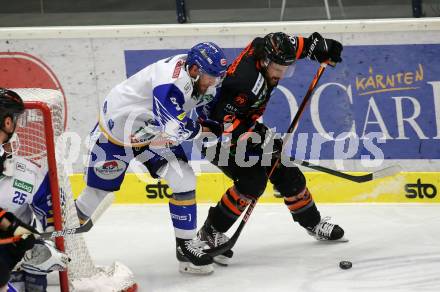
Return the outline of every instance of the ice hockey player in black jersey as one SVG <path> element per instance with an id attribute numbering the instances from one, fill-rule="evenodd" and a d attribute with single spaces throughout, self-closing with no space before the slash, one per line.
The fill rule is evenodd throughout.
<path id="1" fill-rule="evenodd" d="M 305 58 L 319 62 L 329 61 L 334 65 L 341 61 L 342 44 L 335 40 L 323 38 L 320 34 L 315 32 L 307 38 L 292 36 L 279 32 L 255 38 L 240 54 L 229 67 L 221 88 L 216 97 L 216 104 L 209 107 L 200 118 L 219 135 L 233 136 L 228 143 L 232 144 L 226 163 L 220 163 L 220 149 L 226 145 L 219 142 L 216 146 L 216 155 L 212 162 L 220 168 L 234 183 L 223 195 L 215 207 L 211 207 L 207 218 L 199 233 L 199 237 L 213 247 L 225 242 L 229 239 L 224 235 L 239 217 L 251 201 L 262 195 L 268 181 L 268 173 L 276 159 L 281 154 L 282 142 L 268 127 L 256 120 L 263 115 L 274 88 L 282 78 L 287 75 L 294 65 L 296 60 Z M 299 223 L 307 232 L 318 240 L 339 241 L 343 239 L 344 231 L 340 226 L 328 222 L 328 217 L 322 218 L 310 192 L 306 185 L 306 180 L 299 168 L 286 166 L 280 163 L 270 178 L 271 182 L 281 194 L 295 222 Z M 246 142 L 246 155 L 260 156 L 260 161 L 253 166 L 243 167 L 237 161 L 235 153 L 242 142 Z M 216 263 L 227 264 L 234 252 L 229 251 L 215 258 Z M 248 137 L 250 133 L 257 133 L 261 138 L 259 143 L 255 143 Z M 262 163 L 264 154 L 270 155 L 268 166 Z M 210 150 L 205 148 L 205 153 Z"/>

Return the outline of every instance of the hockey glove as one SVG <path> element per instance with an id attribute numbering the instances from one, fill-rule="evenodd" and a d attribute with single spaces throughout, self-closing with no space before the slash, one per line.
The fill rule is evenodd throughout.
<path id="1" fill-rule="evenodd" d="M 24 236 L 34 234 L 39 234 L 37 233 L 39 232 L 29 225 L 24 223 L 19 219 L 12 213 L 8 212 L 6 212 L 4 216 L 10 223 L 6 230 L 5 229 L 5 234 L 7 237 L 18 236 Z"/>
<path id="2" fill-rule="evenodd" d="M 198 121 L 202 126 L 207 128 L 218 137 L 220 137 L 221 136 L 223 132 L 222 125 L 216 121 L 209 119 L 200 119 L 199 117 Z"/>
<path id="3" fill-rule="evenodd" d="M 23 262 L 21 266 L 23 270 L 31 274 L 40 275 L 44 275 L 49 273 L 52 271 L 64 271 L 67 267 L 68 263 L 70 262 L 70 258 L 66 254 L 62 252 L 57 249 L 52 241 L 47 241 L 37 240 L 34 246 L 31 250 L 27 251 L 23 259 Z"/>
<path id="4" fill-rule="evenodd" d="M 321 63 L 329 60 L 334 63 L 342 62 L 341 54 L 343 47 L 341 43 L 335 40 L 331 39 L 326 39 L 322 37 L 319 33 L 315 32 L 305 40 L 305 51 L 306 57 L 310 59 L 315 60 Z"/>
<path id="5" fill-rule="evenodd" d="M 255 147 L 259 147 L 263 150 L 263 154 L 271 154 L 276 157 L 280 155 L 282 151 L 283 142 L 281 138 L 277 137 L 277 133 L 273 131 L 262 123 L 256 122 L 255 127 L 254 125 L 253 131 L 258 134 L 261 138 L 261 143 L 255 145 Z"/>

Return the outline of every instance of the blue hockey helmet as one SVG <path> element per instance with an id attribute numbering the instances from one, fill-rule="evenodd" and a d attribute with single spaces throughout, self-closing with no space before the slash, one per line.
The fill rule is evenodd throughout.
<path id="1" fill-rule="evenodd" d="M 191 48 L 188 53 L 186 63 L 189 68 L 193 65 L 197 65 L 200 70 L 209 75 L 216 77 L 221 77 L 225 74 L 227 67 L 227 61 L 224 53 L 222 49 L 213 42 L 204 42 L 196 45 Z"/>

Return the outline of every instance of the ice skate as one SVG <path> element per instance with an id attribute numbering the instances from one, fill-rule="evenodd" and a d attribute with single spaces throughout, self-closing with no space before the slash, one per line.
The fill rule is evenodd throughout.
<path id="1" fill-rule="evenodd" d="M 211 256 L 202 251 L 206 246 L 206 244 L 197 238 L 189 240 L 181 239 L 177 239 L 176 251 L 176 255 L 179 262 L 179 271 L 183 273 L 198 274 L 209 274 L 213 272 L 213 260 Z"/>
<path id="2" fill-rule="evenodd" d="M 349 240 L 344 237 L 344 231 L 340 226 L 335 224 L 329 223 L 330 217 L 325 217 L 321 219 L 321 221 L 313 228 L 307 228 L 307 232 L 316 239 L 320 241 L 344 242 L 349 242 L 347 241 Z"/>
<path id="3" fill-rule="evenodd" d="M 229 237 L 222 233 L 216 230 L 209 222 L 208 219 L 199 231 L 198 234 L 199 239 L 206 242 L 210 249 L 218 246 L 229 241 Z M 220 265 L 227 266 L 230 260 L 233 256 L 233 250 L 229 250 L 218 256 L 213 257 L 214 262 Z"/>

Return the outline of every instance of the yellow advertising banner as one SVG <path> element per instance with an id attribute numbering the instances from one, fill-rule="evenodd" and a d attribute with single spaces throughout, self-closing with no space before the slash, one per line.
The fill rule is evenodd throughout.
<path id="1" fill-rule="evenodd" d="M 440 196 L 438 192 L 440 185 L 440 172 L 403 172 L 390 177 L 377 179 L 369 182 L 359 183 L 352 182 L 319 172 L 306 172 L 307 184 L 316 202 L 323 203 L 413 203 L 440 203 Z M 127 173 L 121 189 L 116 192 L 116 203 L 125 204 L 149 204 L 166 203 L 173 192 L 164 180 L 153 179 L 149 174 L 137 174 Z M 228 187 L 232 186 L 232 181 L 221 173 L 205 173 L 197 175 L 197 184 L 196 197 L 198 203 L 216 203 Z M 279 203 L 283 200 L 273 196 L 273 186 L 269 183 L 264 194 L 260 199 L 260 203 Z M 71 180 L 73 193 L 76 197 L 85 186 L 82 175 L 72 175 Z M 349 173 L 358 176 L 365 173 Z"/>

